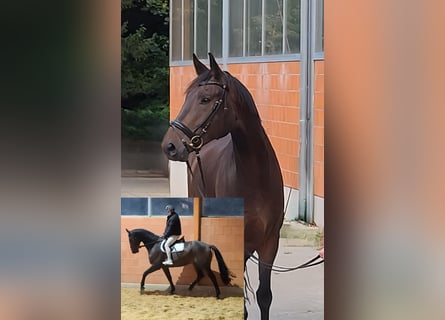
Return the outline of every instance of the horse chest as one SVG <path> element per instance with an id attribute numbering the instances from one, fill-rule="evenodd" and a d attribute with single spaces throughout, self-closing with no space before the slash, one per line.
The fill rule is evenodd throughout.
<path id="1" fill-rule="evenodd" d="M 189 194 L 192 196 L 201 196 L 203 192 L 207 197 L 242 197 L 241 188 L 242 184 L 240 180 L 241 178 L 237 169 L 233 148 L 230 135 L 209 143 L 203 148 L 200 155 L 201 159 L 202 170 L 205 178 L 201 179 L 201 174 L 196 156 L 193 156 L 191 165 L 192 167 L 192 175 L 189 175 Z"/>

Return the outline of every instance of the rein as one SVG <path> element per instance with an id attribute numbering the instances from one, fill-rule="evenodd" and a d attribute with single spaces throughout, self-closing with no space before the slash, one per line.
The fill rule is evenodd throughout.
<path id="1" fill-rule="evenodd" d="M 149 248 L 151 244 L 152 245 L 155 244 L 159 242 L 162 242 L 162 239 L 157 239 L 159 240 L 152 241 L 147 244 L 144 243 L 143 245 L 139 245 L 138 249 L 139 248 L 141 248 L 145 247 Z"/>
<path id="2" fill-rule="evenodd" d="M 227 88 L 226 84 L 222 84 L 215 82 L 208 82 L 204 83 L 200 83 L 199 86 L 216 85 L 222 88 L 223 90 L 221 97 L 217 100 L 216 100 L 211 112 L 207 117 L 196 129 L 192 131 L 189 127 L 180 121 L 176 119 L 170 122 L 169 126 L 182 132 L 188 138 L 190 142 L 189 143 L 184 139 L 180 139 L 188 151 L 195 152 L 197 159 L 204 190 L 206 190 L 206 185 L 203 173 L 202 166 L 201 158 L 199 153 L 204 144 L 203 137 L 206 133 L 211 124 L 213 119 L 223 105 L 224 100 L 225 102 L 226 88 Z M 193 175 L 189 161 L 187 161 L 187 166 L 193 177 Z M 228 109 L 225 106 L 224 109 Z"/>

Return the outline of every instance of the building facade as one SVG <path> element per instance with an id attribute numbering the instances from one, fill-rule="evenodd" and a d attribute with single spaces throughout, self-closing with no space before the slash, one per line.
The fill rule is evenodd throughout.
<path id="1" fill-rule="evenodd" d="M 184 101 L 184 93 L 188 85 L 196 76 L 191 59 L 194 52 L 205 64 L 208 52 L 212 52 L 222 67 L 240 80 L 250 91 L 255 101 L 265 129 L 278 157 L 284 181 L 286 219 L 297 219 L 323 226 L 324 222 L 324 79 L 323 0 L 170 0 L 170 118 L 175 119 Z M 184 163 L 170 162 L 171 196 L 187 197 L 187 170 Z"/>

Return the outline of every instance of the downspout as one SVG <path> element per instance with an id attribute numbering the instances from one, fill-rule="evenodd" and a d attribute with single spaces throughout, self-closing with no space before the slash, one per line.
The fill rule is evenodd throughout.
<path id="1" fill-rule="evenodd" d="M 300 51 L 301 55 L 300 70 L 300 127 L 299 160 L 299 206 L 298 218 L 309 223 L 314 223 L 313 210 L 313 121 L 312 116 L 313 94 L 313 37 L 312 26 L 313 20 L 311 15 L 313 10 L 312 1 L 306 0 L 302 0 L 301 5 L 301 32 Z"/>
<path id="2" fill-rule="evenodd" d="M 316 17 L 315 17 L 317 1 L 309 1 L 309 14 L 308 12 L 310 30 L 309 37 L 309 68 L 308 72 L 309 76 L 308 101 L 308 166 L 308 170 L 307 174 L 308 178 L 307 188 L 308 187 L 307 195 L 308 199 L 307 204 L 307 222 L 313 224 L 314 222 L 314 119 L 313 115 L 314 105 L 314 82 L 315 68 L 314 59 L 315 55 Z"/>
<path id="3" fill-rule="evenodd" d="M 222 58 L 223 70 L 227 72 L 227 60 L 229 53 L 229 15 L 230 13 L 229 0 L 223 0 L 222 5 L 222 38 Z"/>

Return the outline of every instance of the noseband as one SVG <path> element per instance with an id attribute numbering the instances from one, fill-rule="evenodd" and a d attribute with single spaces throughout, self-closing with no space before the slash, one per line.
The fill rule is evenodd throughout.
<path id="1" fill-rule="evenodd" d="M 201 161 L 199 153 L 204 144 L 203 137 L 206 133 L 211 124 L 212 120 L 221 108 L 225 99 L 226 89 L 226 84 L 222 84 L 215 82 L 208 82 L 204 83 L 200 83 L 199 86 L 216 85 L 222 88 L 223 90 L 221 97 L 217 100 L 213 106 L 212 110 L 205 120 L 193 131 L 182 122 L 178 120 L 174 120 L 170 122 L 169 126 L 182 132 L 190 140 L 189 144 L 185 139 L 180 139 L 186 148 L 190 152 L 195 152 L 197 159 L 203 185 L 205 191 L 206 186 L 203 173 Z M 187 166 L 191 174 L 193 175 L 189 162 L 187 161 Z M 226 105 L 223 109 L 227 109 Z"/>
<path id="2" fill-rule="evenodd" d="M 188 151 L 193 151 L 198 154 L 203 145 L 203 136 L 207 131 L 214 117 L 220 109 L 223 104 L 225 98 L 226 88 L 226 84 L 220 84 L 216 82 L 208 82 L 206 83 L 199 84 L 199 86 L 216 85 L 222 88 L 223 90 L 221 97 L 216 101 L 210 113 L 204 121 L 193 131 L 179 120 L 174 120 L 168 125 L 179 130 L 186 136 L 190 139 L 190 144 L 184 139 L 181 140 Z"/>

